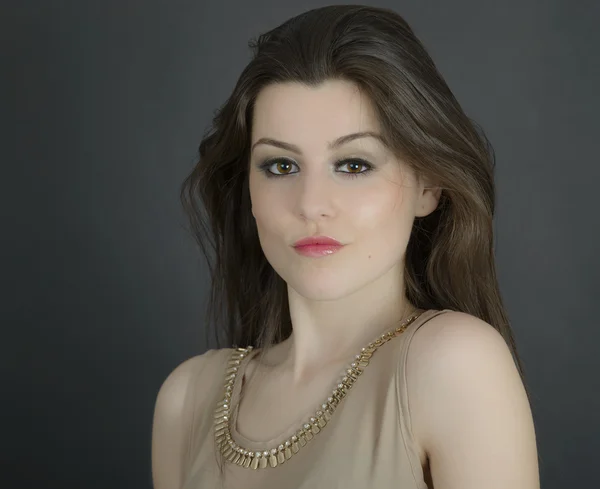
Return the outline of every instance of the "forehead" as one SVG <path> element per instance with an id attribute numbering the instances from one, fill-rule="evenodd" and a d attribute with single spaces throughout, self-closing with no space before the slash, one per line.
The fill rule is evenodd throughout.
<path id="1" fill-rule="evenodd" d="M 315 87 L 311 87 L 298 83 L 287 83 L 273 84 L 266 87 L 259 93 L 254 106 L 252 130 L 252 141 L 265 137 L 281 139 L 301 145 L 324 144 L 343 135 L 363 131 L 371 131 L 378 132 L 380 128 L 374 108 L 369 98 L 356 84 L 342 80 L 329 80 Z"/>

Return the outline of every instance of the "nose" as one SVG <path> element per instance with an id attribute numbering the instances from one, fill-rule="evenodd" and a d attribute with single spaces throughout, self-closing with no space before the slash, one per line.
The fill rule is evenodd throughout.
<path id="1" fill-rule="evenodd" d="M 297 185 L 295 199 L 298 214 L 305 219 L 317 221 L 325 217 L 332 217 L 335 212 L 335 192 L 334 185 L 326 171 L 310 171 L 306 170 L 296 179 Z"/>

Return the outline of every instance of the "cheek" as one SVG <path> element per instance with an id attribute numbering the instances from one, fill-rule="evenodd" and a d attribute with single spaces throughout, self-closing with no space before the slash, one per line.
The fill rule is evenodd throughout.
<path id="1" fill-rule="evenodd" d="M 366 229 L 392 230 L 402 227 L 402 221 L 408 220 L 410 213 L 409 196 L 403 187 L 391 186 L 393 187 L 376 189 L 360 193 L 349 205 L 348 210 L 354 217 L 354 221 L 359 228 Z"/>
<path id="2" fill-rule="evenodd" d="M 253 205 L 253 212 L 257 229 L 259 234 L 259 238 L 263 239 L 262 238 L 273 232 L 274 227 L 276 227 L 276 222 L 277 216 L 273 215 L 273 211 L 272 207 L 257 205 Z"/>
<path id="3" fill-rule="evenodd" d="M 356 239 L 358 256 L 363 257 L 366 266 L 378 268 L 385 268 L 401 259 L 405 252 L 410 236 L 414 218 L 411 214 L 411 197 L 409 192 L 404 188 L 393 186 L 393 188 L 382 189 L 378 192 L 365 195 L 356 202 L 354 216 L 352 220 Z"/>
<path id="4" fill-rule="evenodd" d="M 402 181 L 394 174 L 394 180 L 379 181 L 374 185 L 366 185 L 361 187 L 349 188 L 332 196 L 329 209 L 332 213 L 332 218 L 340 232 L 347 231 L 348 235 L 364 240 L 371 237 L 375 240 L 396 241 L 412 228 L 411 190 L 396 182 Z M 294 218 L 294 210 L 289 200 L 289 191 L 282 186 L 263 184 L 257 180 L 252 183 L 251 191 L 252 211 L 263 245 L 268 245 L 266 238 L 270 236 L 284 236 L 299 225 Z"/>
<path id="5" fill-rule="evenodd" d="M 286 228 L 289 224 L 285 222 L 287 212 L 282 206 L 274 203 L 282 203 L 281 196 L 276 192 L 270 189 L 266 186 L 255 185 L 252 189 L 251 196 L 252 211 L 261 241 L 265 246 L 265 239 L 271 235 L 279 235 L 285 234 Z"/>
<path id="6" fill-rule="evenodd" d="M 265 214 L 268 210 L 268 206 L 265 204 L 269 201 L 268 189 L 264 187 L 253 173 L 251 173 L 249 180 L 250 199 L 251 203 L 252 213 L 257 222 L 257 223 L 265 219 Z"/>

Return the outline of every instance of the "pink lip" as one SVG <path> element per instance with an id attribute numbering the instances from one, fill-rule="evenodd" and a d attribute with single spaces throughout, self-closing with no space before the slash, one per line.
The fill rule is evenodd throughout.
<path id="1" fill-rule="evenodd" d="M 311 237 L 307 237 L 299 240 L 292 246 L 299 247 L 315 245 L 343 246 L 336 239 L 325 236 L 313 236 Z"/>
<path id="2" fill-rule="evenodd" d="M 300 246 L 294 248 L 296 252 L 302 255 L 310 257 L 319 257 L 333 254 L 343 247 L 342 246 L 328 245 L 308 245 L 306 246 Z"/>
<path id="3" fill-rule="evenodd" d="M 319 237 L 310 237 L 299 240 L 294 245 L 295 251 L 302 255 L 310 257 L 317 257 L 331 255 L 341 249 L 343 245 L 336 240 L 332 238 L 324 236 Z"/>

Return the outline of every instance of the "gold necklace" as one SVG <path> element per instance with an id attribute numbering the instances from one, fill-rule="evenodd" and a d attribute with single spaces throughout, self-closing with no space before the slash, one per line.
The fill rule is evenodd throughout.
<path id="1" fill-rule="evenodd" d="M 245 468 L 262 469 L 269 467 L 274 468 L 286 462 L 320 432 L 331 418 L 334 411 L 363 371 L 369 364 L 369 360 L 375 351 L 382 345 L 393 338 L 403 333 L 409 325 L 417 319 L 425 310 L 421 310 L 405 320 L 395 329 L 383 334 L 363 348 L 348 367 L 330 396 L 307 422 L 295 434 L 284 441 L 277 447 L 260 451 L 248 450 L 238 445 L 232 438 L 229 424 L 231 417 L 231 398 L 239 367 L 243 359 L 253 350 L 252 346 L 245 348 L 237 348 L 232 352 L 225 375 L 224 390 L 224 395 L 221 401 L 217 404 L 214 415 L 214 424 L 215 442 L 225 460 Z"/>

